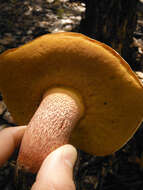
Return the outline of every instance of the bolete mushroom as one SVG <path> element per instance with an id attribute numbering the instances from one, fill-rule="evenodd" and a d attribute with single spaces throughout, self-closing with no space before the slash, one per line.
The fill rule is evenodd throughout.
<path id="1" fill-rule="evenodd" d="M 97 155 L 105 155 L 113 153 L 125 144 L 132 136 L 137 129 L 141 122 L 143 117 L 143 86 L 128 64 L 111 48 L 104 44 L 77 33 L 59 33 L 44 35 L 27 44 L 15 49 L 9 50 L 0 55 L 0 90 L 4 96 L 5 101 L 17 124 L 24 125 L 29 122 L 28 127 L 23 138 L 18 158 L 18 167 L 31 172 L 36 173 L 45 157 L 52 151 L 63 144 L 70 143 L 86 152 Z"/>

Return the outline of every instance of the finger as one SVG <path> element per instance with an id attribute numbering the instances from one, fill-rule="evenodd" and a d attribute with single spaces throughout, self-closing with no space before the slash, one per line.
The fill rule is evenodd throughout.
<path id="1" fill-rule="evenodd" d="M 10 156 L 11 156 L 15 149 L 16 148 L 17 148 L 20 143 L 24 133 L 26 126 L 23 126 L 19 127 L 11 127 L 4 129 L 0 132 L 0 166 L 6 162 Z"/>
<path id="2" fill-rule="evenodd" d="M 32 187 L 32 190 L 52 190 L 50 189 L 59 190 L 75 190 L 75 185 L 73 181 L 73 168 L 77 157 L 77 153 L 75 148 L 71 145 L 65 145 L 57 149 L 48 156 L 44 161 L 39 171 L 37 176 L 36 181 Z"/>

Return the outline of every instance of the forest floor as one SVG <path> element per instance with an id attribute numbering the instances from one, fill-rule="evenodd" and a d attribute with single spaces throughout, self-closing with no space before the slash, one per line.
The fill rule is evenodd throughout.
<path id="1" fill-rule="evenodd" d="M 1 53 L 8 49 L 20 46 L 43 34 L 49 33 L 53 33 L 61 31 L 72 31 L 77 32 L 81 19 L 84 17 L 85 7 L 84 3 L 71 3 L 67 0 L 26 0 L 22 1 L 14 0 L 1 0 L 0 5 L 0 53 Z M 141 126 L 132 139 L 120 150 L 112 155 L 104 157 L 98 157 L 89 155 L 79 150 L 79 156 L 75 170 L 75 179 L 77 190 L 119 190 L 123 189 L 130 190 L 143 190 L 143 141 L 142 143 L 143 135 L 143 126 Z M 0 169 L 0 189 L 5 190 L 14 190 L 15 188 L 13 181 L 14 169 L 14 162 L 9 161 L 5 166 Z M 142 62 L 143 53 L 143 21 L 141 16 L 138 20 L 137 30 L 136 30 L 134 35 L 133 44 L 137 49 L 136 55 L 138 60 Z M 0 98 L 0 129 L 13 125 L 14 127 L 13 121 L 1 97 Z M 143 69 L 142 69 L 136 73 L 143 83 Z"/>
<path id="2" fill-rule="evenodd" d="M 9 0 L 9 4 L 7 1 L 0 3 L 0 11 L 1 9 L 0 16 L 0 52 L 2 52 L 6 49 L 16 47 L 34 39 L 35 38 L 42 35 L 42 34 L 59 32 L 66 31 L 76 31 L 76 29 L 79 25 L 81 20 L 84 15 L 85 9 L 85 5 L 82 3 L 71 3 L 66 0 L 44 0 L 46 1 L 40 0 L 31 1 L 26 0 L 22 1 L 13 0 Z"/>

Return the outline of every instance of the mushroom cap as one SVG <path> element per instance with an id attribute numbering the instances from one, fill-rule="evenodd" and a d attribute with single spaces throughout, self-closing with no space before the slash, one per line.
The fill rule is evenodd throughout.
<path id="1" fill-rule="evenodd" d="M 70 138 L 70 143 L 71 143 L 82 150 L 92 154 L 101 155 L 105 155 L 113 153 L 125 144 L 133 135 L 143 118 L 143 86 L 128 64 L 111 48 L 104 44 L 77 33 L 59 33 L 55 34 L 48 34 L 38 38 L 31 42 L 18 48 L 7 51 L 0 55 L 0 90 L 4 96 L 5 103 L 7 104 L 9 110 L 17 123 L 17 124 L 24 125 L 28 123 L 41 101 L 43 94 L 49 89 L 53 87 L 61 87 L 70 88 L 82 97 L 82 100 L 85 108 L 85 112 L 83 117 L 73 131 Z"/>

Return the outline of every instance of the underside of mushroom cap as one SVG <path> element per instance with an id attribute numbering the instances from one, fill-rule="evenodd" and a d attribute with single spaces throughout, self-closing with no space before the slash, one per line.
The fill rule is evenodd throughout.
<path id="1" fill-rule="evenodd" d="M 136 130 L 143 118 L 143 86 L 133 72 L 129 66 L 116 52 L 106 45 L 80 34 L 72 33 L 58 33 L 45 35 L 27 44 L 15 49 L 9 50 L 0 55 L 0 90 L 4 96 L 4 99 L 15 121 L 20 125 L 27 124 L 33 115 L 41 101 L 43 95 L 49 88 L 56 87 L 69 88 L 76 93 L 79 93 L 82 98 L 85 109 L 85 114 L 78 124 L 75 128 L 71 136 L 70 143 L 87 152 L 98 155 L 103 155 L 110 154 L 117 150 L 129 140 Z"/>

